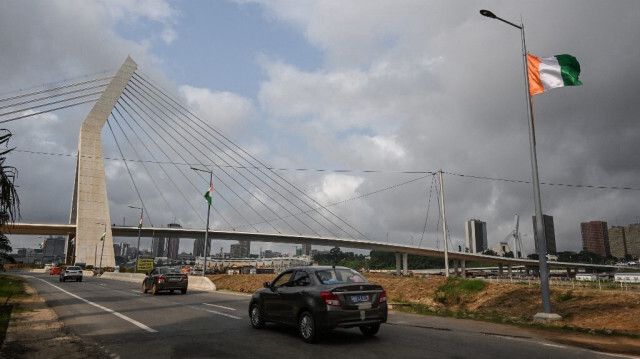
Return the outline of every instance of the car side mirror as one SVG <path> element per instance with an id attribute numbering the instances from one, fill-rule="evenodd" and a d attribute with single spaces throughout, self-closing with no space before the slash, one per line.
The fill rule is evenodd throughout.
<path id="1" fill-rule="evenodd" d="M 268 288 L 271 289 L 271 286 L 270 282 L 264 282 L 263 285 L 264 288 Z"/>

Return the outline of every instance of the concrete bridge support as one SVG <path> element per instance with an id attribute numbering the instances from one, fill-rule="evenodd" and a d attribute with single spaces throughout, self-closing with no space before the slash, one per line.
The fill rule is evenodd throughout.
<path id="1" fill-rule="evenodd" d="M 511 278 L 513 277 L 512 270 L 512 265 L 510 264 L 508 264 L 508 277 Z"/>
<path id="2" fill-rule="evenodd" d="M 499 276 L 499 278 L 503 278 L 504 274 L 503 268 L 503 264 L 501 263 L 498 264 L 499 270 L 498 278 Z"/>
<path id="3" fill-rule="evenodd" d="M 459 260 L 455 259 L 454 261 L 453 259 L 453 266 L 454 274 L 456 277 L 459 276 Z"/>
<path id="4" fill-rule="evenodd" d="M 111 223 L 107 193 L 101 138 L 101 131 L 108 118 L 137 67 L 137 65 L 129 56 L 120 68 L 87 116 L 80 129 L 78 145 L 78 153 L 75 178 L 69 224 L 76 224 L 75 247 L 70 246 L 70 240 L 67 250 L 67 263 L 73 263 L 82 262 L 88 265 L 94 265 L 106 267 L 115 267 L 115 261 L 111 228 Z M 105 233 L 103 240 L 100 239 Z"/>
<path id="5" fill-rule="evenodd" d="M 396 254 L 395 252 L 396 260 L 396 274 L 399 275 L 408 275 L 408 253 L 401 253 L 397 252 Z"/>
<path id="6" fill-rule="evenodd" d="M 464 260 L 460 260 L 461 264 L 461 274 L 463 278 L 466 278 L 466 261 Z"/>

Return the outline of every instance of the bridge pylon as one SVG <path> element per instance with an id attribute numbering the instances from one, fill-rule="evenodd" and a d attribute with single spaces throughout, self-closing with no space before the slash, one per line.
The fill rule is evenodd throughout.
<path id="1" fill-rule="evenodd" d="M 128 56 L 85 119 L 80 129 L 76 169 L 69 224 L 76 224 L 75 246 L 67 245 L 66 258 L 66 263 L 84 263 L 88 265 L 107 267 L 115 267 L 115 261 L 105 174 L 101 137 L 101 131 L 109 116 L 137 68 L 137 64 Z"/>

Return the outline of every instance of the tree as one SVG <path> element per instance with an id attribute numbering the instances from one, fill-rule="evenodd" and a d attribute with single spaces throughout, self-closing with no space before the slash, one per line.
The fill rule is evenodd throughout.
<path id="1" fill-rule="evenodd" d="M 9 254 L 12 250 L 9 239 L 1 231 L 7 224 L 14 223 L 16 219 L 20 219 L 19 206 L 19 198 L 14 183 L 15 179 L 17 178 L 18 172 L 15 167 L 5 165 L 6 157 L 14 148 L 8 148 L 8 141 L 12 135 L 11 132 L 5 129 L 0 129 L 0 145 L 4 145 L 7 149 L 0 152 L 0 260 L 11 260 Z"/>

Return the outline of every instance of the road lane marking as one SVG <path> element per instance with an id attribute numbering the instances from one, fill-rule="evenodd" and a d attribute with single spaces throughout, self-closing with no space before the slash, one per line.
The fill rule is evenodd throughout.
<path id="1" fill-rule="evenodd" d="M 71 296 L 87 303 L 100 309 L 116 316 L 135 325 L 140 328 L 148 332 L 153 333 L 157 332 L 157 330 L 151 328 L 139 322 L 120 313 L 96 303 L 90 301 L 70 292 L 43 279 L 35 278 Z"/>
<path id="2" fill-rule="evenodd" d="M 242 320 L 243 318 L 233 315 L 220 312 L 190 305 L 184 305 L 187 307 L 195 310 L 204 311 L 210 313 L 219 315 L 238 320 Z"/>
<path id="3" fill-rule="evenodd" d="M 216 307 L 229 310 L 235 311 L 237 309 L 233 308 L 227 307 L 219 305 L 212 304 L 208 303 L 202 303 L 205 305 Z"/>

